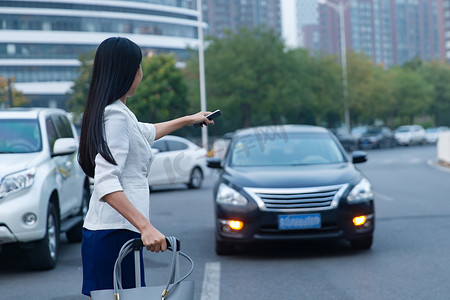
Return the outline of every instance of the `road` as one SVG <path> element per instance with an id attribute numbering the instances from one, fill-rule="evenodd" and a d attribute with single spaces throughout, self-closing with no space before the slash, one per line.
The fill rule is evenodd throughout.
<path id="1" fill-rule="evenodd" d="M 370 161 L 357 166 L 367 175 L 374 185 L 376 200 L 376 227 L 373 248 L 368 251 L 353 251 L 345 241 L 324 241 L 293 243 L 266 243 L 244 249 L 242 253 L 232 256 L 217 257 L 214 251 L 214 223 L 211 191 L 215 176 L 209 175 L 203 188 L 199 190 L 188 190 L 181 186 L 174 189 L 159 189 L 151 192 L 152 221 L 163 233 L 179 237 L 184 251 L 192 256 L 196 264 L 194 272 L 190 278 L 196 285 L 195 297 L 201 300 L 268 299 L 346 299 L 450 299 L 450 285 L 448 281 L 450 271 L 450 200 L 449 191 L 450 171 L 434 166 L 431 162 L 436 156 L 435 146 L 410 147 L 368 151 Z M 88 299 L 80 295 L 82 275 L 80 253 L 80 244 L 69 244 L 64 239 L 59 264 L 54 270 L 43 272 L 30 272 L 18 257 L 0 257 L 0 299 Z M 145 252 L 147 282 L 151 284 L 163 284 L 167 277 L 168 255 Z"/>

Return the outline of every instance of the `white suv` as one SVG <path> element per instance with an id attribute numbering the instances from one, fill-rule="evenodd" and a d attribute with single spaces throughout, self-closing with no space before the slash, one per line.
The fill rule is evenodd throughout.
<path id="1" fill-rule="evenodd" d="M 82 235 L 82 224 L 84 216 L 87 211 L 90 194 L 89 180 L 80 167 L 77 161 L 78 138 L 74 127 L 64 110 L 45 108 L 0 109 L 0 248 L 18 247 L 26 250 L 30 266 L 35 269 L 50 269 L 56 265 L 59 251 L 59 237 L 61 232 L 65 232 L 68 240 L 72 242 L 80 242 Z"/>
<path id="2" fill-rule="evenodd" d="M 426 135 L 425 131 L 423 127 L 419 125 L 405 125 L 398 127 L 395 132 L 395 139 L 398 145 L 402 145 L 409 146 L 415 144 L 425 144 L 426 142 Z"/>

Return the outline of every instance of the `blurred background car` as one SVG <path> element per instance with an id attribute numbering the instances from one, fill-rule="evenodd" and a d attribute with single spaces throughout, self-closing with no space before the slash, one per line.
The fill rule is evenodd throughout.
<path id="1" fill-rule="evenodd" d="M 401 145 L 408 146 L 416 144 L 425 144 L 426 142 L 425 135 L 425 131 L 423 127 L 419 125 L 404 125 L 397 128 L 394 133 L 397 145 Z"/>
<path id="2" fill-rule="evenodd" d="M 344 128 L 337 128 L 333 129 L 329 130 L 334 133 L 334 134 L 340 142 L 341 144 L 347 152 L 351 152 L 357 150 L 358 148 L 358 138 L 352 135 Z"/>
<path id="3" fill-rule="evenodd" d="M 213 192 L 214 197 L 216 222 L 215 249 L 218 255 L 230 254 L 237 250 L 235 245 L 260 241 L 271 241 L 312 239 L 323 238 L 340 238 L 349 240 L 352 247 L 359 249 L 368 249 L 372 246 L 375 217 L 374 218 L 374 196 L 370 182 L 353 164 L 367 161 L 366 153 L 357 150 L 349 157 L 335 136 L 328 130 L 322 127 L 302 125 L 287 125 L 276 127 L 258 127 L 241 130 L 235 133 L 226 156 L 223 161 L 218 158 L 208 159 L 208 166 L 221 170 Z"/>
<path id="4" fill-rule="evenodd" d="M 360 136 L 358 146 L 359 149 L 364 149 L 385 148 L 390 148 L 396 146 L 396 142 L 393 131 L 386 127 L 368 126 L 364 133 Z"/>
<path id="5" fill-rule="evenodd" d="M 442 132 L 449 131 L 450 129 L 449 127 L 445 126 L 439 126 L 441 127 L 437 127 L 427 128 L 425 131 L 425 138 L 427 143 L 432 143 L 430 144 L 437 143 L 439 136 L 440 133 Z"/>
<path id="6" fill-rule="evenodd" d="M 149 173 L 148 180 L 150 187 L 158 186 L 162 185 L 185 184 L 190 188 L 197 189 L 201 187 L 205 175 L 209 170 L 206 166 L 206 150 L 186 139 L 181 137 L 171 135 L 167 135 L 154 142 L 151 147 L 155 154 Z"/>
<path id="7" fill-rule="evenodd" d="M 217 139 L 213 142 L 213 145 L 207 156 L 210 157 L 217 157 L 222 159 L 225 155 L 228 150 L 229 144 L 230 144 L 233 133 L 228 133 Z"/>

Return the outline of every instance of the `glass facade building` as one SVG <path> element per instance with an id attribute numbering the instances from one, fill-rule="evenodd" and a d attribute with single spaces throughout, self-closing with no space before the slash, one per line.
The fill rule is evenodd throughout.
<path id="1" fill-rule="evenodd" d="M 443 59 L 444 53 L 444 47 L 441 20 L 442 16 L 441 1 L 449 1 L 447 0 L 327 0 L 331 2 L 346 2 L 345 20 L 346 44 L 348 49 L 352 49 L 357 52 L 361 52 L 372 58 L 375 63 L 390 67 L 396 65 L 400 65 L 417 57 L 424 60 Z M 321 49 L 329 53 L 340 53 L 339 19 L 337 13 L 324 5 L 320 5 L 319 16 Z"/>
<path id="2" fill-rule="evenodd" d="M 32 0 L 28 1 L 0 1 L 0 77 L 14 79 L 16 89 L 20 90 L 32 101 L 31 105 L 66 108 L 67 94 L 70 90 L 73 80 L 77 78 L 80 65 L 78 58 L 82 54 L 93 52 L 101 41 L 112 36 L 121 36 L 129 38 L 138 44 L 146 55 L 150 53 L 171 52 L 181 61 L 187 58 L 187 47 L 196 48 L 198 44 L 197 35 L 198 17 L 196 0 L 138 0 L 132 1 L 120 0 L 53 0 L 49 1 Z"/>

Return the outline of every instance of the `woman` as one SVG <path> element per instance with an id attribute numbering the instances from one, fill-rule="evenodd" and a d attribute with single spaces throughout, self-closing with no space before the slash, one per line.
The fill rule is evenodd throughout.
<path id="1" fill-rule="evenodd" d="M 90 297 L 91 290 L 109 289 L 113 287 L 112 275 L 114 263 L 121 246 L 129 239 L 140 237 L 148 250 L 156 252 L 165 251 L 167 247 L 164 235 L 157 230 L 150 222 L 149 190 L 147 176 L 153 156 L 150 145 L 157 139 L 182 127 L 198 123 L 213 124 L 205 117 L 209 112 L 203 112 L 162 123 L 154 124 L 140 123 L 126 105 L 127 98 L 133 96 L 142 79 L 143 74 L 141 68 L 142 52 L 136 44 L 125 38 L 108 38 L 99 45 L 95 56 L 91 82 L 82 123 L 80 138 L 79 163 L 87 175 L 94 178 L 94 189 L 84 224 L 82 247 L 83 275 L 83 286 L 82 293 Z M 123 288 L 134 288 L 134 263 L 131 257 L 122 264 Z M 146 284 L 142 273 L 142 284 Z"/>

